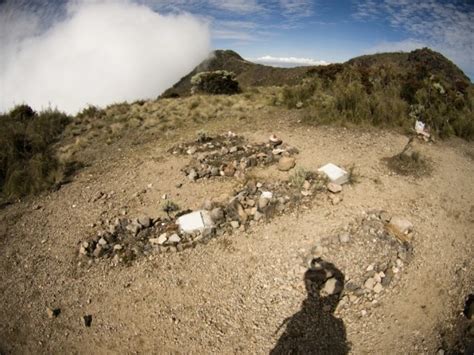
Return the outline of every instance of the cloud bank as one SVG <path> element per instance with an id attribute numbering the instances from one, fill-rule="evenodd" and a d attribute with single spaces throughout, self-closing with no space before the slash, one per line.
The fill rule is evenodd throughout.
<path id="1" fill-rule="evenodd" d="M 284 67 L 305 66 L 324 65 L 328 65 L 329 63 L 323 60 L 317 60 L 309 58 L 291 57 L 276 57 L 268 55 L 252 59 L 247 59 L 250 61 L 262 64 L 274 66 Z"/>
<path id="2" fill-rule="evenodd" d="M 37 109 L 51 106 L 74 114 L 88 104 L 103 106 L 115 102 L 155 97 L 173 84 L 205 58 L 210 50 L 210 35 L 208 24 L 196 17 L 186 14 L 171 14 L 164 16 L 152 11 L 149 7 L 128 1 L 85 0 L 68 2 L 61 11 L 52 8 L 35 11 L 19 6 L 17 1 L 7 2 L 0 6 L 0 87 L 2 93 L 0 97 L 0 111 L 6 111 L 16 104 L 26 103 Z"/>

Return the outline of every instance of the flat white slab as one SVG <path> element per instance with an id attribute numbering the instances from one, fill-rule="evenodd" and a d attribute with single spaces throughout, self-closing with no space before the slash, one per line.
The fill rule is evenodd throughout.
<path id="1" fill-rule="evenodd" d="M 179 217 L 177 221 L 181 231 L 185 233 L 193 233 L 199 231 L 203 231 L 207 227 L 211 227 L 213 224 L 208 212 L 199 210 L 201 211 L 195 211 Z"/>
<path id="2" fill-rule="evenodd" d="M 348 172 L 347 172 L 341 168 L 331 163 L 329 163 L 318 169 L 318 172 L 321 172 L 325 174 L 331 182 L 341 185 L 348 182 L 349 180 L 349 176 Z"/>

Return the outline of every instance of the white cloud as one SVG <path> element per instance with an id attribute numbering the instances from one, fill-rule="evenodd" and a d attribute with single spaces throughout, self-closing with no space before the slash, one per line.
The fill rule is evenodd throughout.
<path id="1" fill-rule="evenodd" d="M 39 33 L 36 25 L 31 28 L 25 27 L 25 16 L 13 16 L 0 12 L 2 26 L 19 26 L 23 31 L 21 39 L 14 32 L 2 30 L 2 49 L 0 53 L 0 80 L 1 86 L 0 111 L 7 110 L 15 104 L 26 102 L 36 109 L 52 106 L 73 113 L 88 104 L 105 105 L 126 100 L 155 97 L 200 63 L 208 55 L 210 48 L 210 35 L 207 23 L 187 14 L 162 16 L 146 7 L 128 1 L 84 1 L 70 2 L 68 16 L 62 21 L 56 22 L 48 29 Z"/>
<path id="2" fill-rule="evenodd" d="M 329 63 L 323 60 L 317 60 L 309 58 L 293 57 L 276 57 L 267 55 L 262 57 L 251 59 L 247 59 L 250 61 L 262 64 L 285 67 L 304 66 L 324 65 L 328 65 Z"/>
<path id="3" fill-rule="evenodd" d="M 209 4 L 214 7 L 220 9 L 232 12 L 245 14 L 261 10 L 264 8 L 258 4 L 255 0 L 209 0 Z"/>
<path id="4" fill-rule="evenodd" d="M 292 16 L 301 17 L 311 16 L 313 13 L 313 1 L 307 0 L 280 0 L 280 5 L 285 15 L 292 17 Z"/>

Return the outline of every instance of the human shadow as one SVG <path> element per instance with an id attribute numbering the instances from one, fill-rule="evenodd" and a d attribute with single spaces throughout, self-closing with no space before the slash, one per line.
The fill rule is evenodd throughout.
<path id="1" fill-rule="evenodd" d="M 273 355 L 280 354 L 347 354 L 349 350 L 349 345 L 346 339 L 346 331 L 342 320 L 334 316 L 334 312 L 339 302 L 344 287 L 344 274 L 331 263 L 325 261 L 320 258 L 312 259 L 311 265 L 304 275 L 304 280 L 307 292 L 307 298 L 303 301 L 301 310 L 284 321 L 277 331 L 286 324 L 286 328 L 274 348 L 269 352 Z"/>

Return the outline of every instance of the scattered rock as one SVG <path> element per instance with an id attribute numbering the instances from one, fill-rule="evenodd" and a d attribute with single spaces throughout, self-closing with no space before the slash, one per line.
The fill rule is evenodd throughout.
<path id="1" fill-rule="evenodd" d="M 205 200 L 202 206 L 203 209 L 209 211 L 211 211 L 213 208 L 213 204 L 211 200 L 207 199 L 208 200 Z"/>
<path id="2" fill-rule="evenodd" d="M 172 234 L 168 239 L 168 242 L 171 243 L 176 244 L 180 242 L 181 240 L 180 236 L 179 235 L 175 233 L 176 234 Z"/>
<path id="3" fill-rule="evenodd" d="M 196 147 L 191 147 L 185 152 L 189 155 L 194 155 L 192 154 L 196 153 L 197 149 Z"/>
<path id="4" fill-rule="evenodd" d="M 126 226 L 126 228 L 132 235 L 136 236 L 140 230 L 142 226 L 136 223 L 131 223 Z"/>
<path id="5" fill-rule="evenodd" d="M 343 200 L 341 196 L 339 195 L 330 195 L 329 197 L 331 201 L 332 204 L 335 205 L 339 204 Z"/>
<path id="6" fill-rule="evenodd" d="M 216 224 L 217 224 L 221 223 L 224 219 L 225 217 L 223 209 L 219 207 L 213 209 L 212 210 L 210 214 L 212 221 Z"/>
<path id="7" fill-rule="evenodd" d="M 378 294 L 383 290 L 383 285 L 382 287 L 381 283 L 376 283 L 374 287 L 373 286 L 373 291 Z"/>
<path id="8" fill-rule="evenodd" d="M 306 190 L 310 190 L 311 186 L 311 183 L 307 180 L 305 180 L 303 184 L 303 189 Z"/>
<path id="9" fill-rule="evenodd" d="M 230 223 L 232 227 L 233 228 L 235 229 L 239 227 L 240 225 L 241 224 L 237 221 L 231 221 Z"/>
<path id="10" fill-rule="evenodd" d="M 327 189 L 332 193 L 338 193 L 342 191 L 342 186 L 338 184 L 331 182 L 329 184 L 328 182 Z"/>
<path id="11" fill-rule="evenodd" d="M 391 216 L 388 212 L 384 211 L 383 210 L 380 214 L 380 218 L 383 222 L 388 223 L 389 223 L 392 217 Z"/>
<path id="12" fill-rule="evenodd" d="M 83 325 L 86 327 L 91 327 L 92 321 L 92 315 L 84 315 L 81 320 L 82 320 Z"/>
<path id="13" fill-rule="evenodd" d="M 46 312 L 48 316 L 48 318 L 56 318 L 61 312 L 59 308 L 53 308 L 47 307 L 46 310 Z"/>
<path id="14" fill-rule="evenodd" d="M 262 211 L 266 208 L 270 201 L 270 200 L 264 197 L 260 197 L 258 203 L 258 208 L 261 212 Z"/>
<path id="15" fill-rule="evenodd" d="M 151 218 L 146 216 L 142 216 L 138 218 L 138 223 L 144 228 L 149 228 L 151 226 L 152 222 Z"/>
<path id="16" fill-rule="evenodd" d="M 386 230 L 402 241 L 405 242 L 409 241 L 410 237 L 410 233 L 412 232 L 413 228 L 413 224 L 405 218 L 398 216 L 394 216 L 386 226 Z"/>
<path id="17" fill-rule="evenodd" d="M 150 238 L 149 241 L 152 245 L 163 245 L 167 240 L 167 235 L 168 234 L 164 233 L 157 238 Z"/>
<path id="18" fill-rule="evenodd" d="M 269 141 L 273 146 L 277 146 L 281 144 L 282 144 L 282 140 L 274 134 L 273 134 L 269 137 Z"/>
<path id="19" fill-rule="evenodd" d="M 284 156 L 282 157 L 281 157 L 278 163 L 278 170 L 283 171 L 288 171 L 295 167 L 296 163 L 296 160 L 292 157 L 288 157 Z"/>
<path id="20" fill-rule="evenodd" d="M 197 173 L 193 168 L 188 174 L 187 176 L 189 180 L 194 181 L 198 178 L 198 174 Z"/>
<path id="21" fill-rule="evenodd" d="M 470 294 L 467 299 L 465 303 L 464 312 L 464 314 L 468 320 L 474 320 L 474 294 Z"/>
<path id="22" fill-rule="evenodd" d="M 365 281 L 364 286 L 365 288 L 369 290 L 373 290 L 376 283 L 374 279 L 373 278 L 369 278 Z"/>
<path id="23" fill-rule="evenodd" d="M 325 281 L 323 288 L 322 286 L 322 293 L 325 295 L 329 296 L 338 293 L 342 291 L 342 284 L 336 278 L 332 277 Z"/>
<path id="24" fill-rule="evenodd" d="M 101 257 L 104 253 L 104 251 L 101 245 L 97 245 L 94 250 L 93 252 L 93 256 L 97 258 Z"/>
<path id="25" fill-rule="evenodd" d="M 339 235 L 339 241 L 342 243 L 348 243 L 350 240 L 350 234 L 348 233 L 343 233 Z"/>

